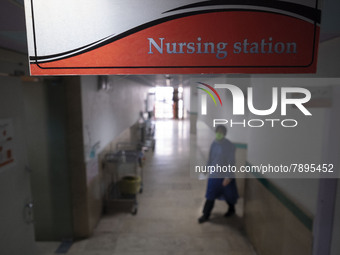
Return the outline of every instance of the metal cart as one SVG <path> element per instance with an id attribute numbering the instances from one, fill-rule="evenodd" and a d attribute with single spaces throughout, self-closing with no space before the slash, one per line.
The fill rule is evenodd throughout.
<path id="1" fill-rule="evenodd" d="M 104 168 L 111 179 L 107 189 L 106 200 L 107 203 L 124 202 L 132 202 L 132 207 L 131 212 L 133 215 L 137 214 L 138 209 L 137 194 L 142 193 L 143 187 L 143 171 L 141 163 L 142 157 L 141 151 L 137 150 L 135 145 L 130 143 L 118 143 L 116 148 L 116 152 L 106 154 L 104 159 L 105 167 Z"/>
<path id="2" fill-rule="evenodd" d="M 144 147 L 148 148 L 146 149 L 151 149 L 153 152 L 155 148 L 155 143 L 156 141 L 154 137 L 155 131 L 155 126 L 154 122 L 150 119 L 149 119 L 144 122 L 144 123 L 142 139 L 141 138 L 143 146 Z"/>

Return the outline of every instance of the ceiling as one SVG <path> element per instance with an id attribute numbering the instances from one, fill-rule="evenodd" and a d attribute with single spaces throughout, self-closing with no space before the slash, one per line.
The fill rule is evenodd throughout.
<path id="1" fill-rule="evenodd" d="M 1 0 L 0 3 L 0 48 L 3 48 L 11 50 L 22 53 L 27 53 L 26 33 L 25 20 L 25 16 L 24 9 L 23 0 Z"/>

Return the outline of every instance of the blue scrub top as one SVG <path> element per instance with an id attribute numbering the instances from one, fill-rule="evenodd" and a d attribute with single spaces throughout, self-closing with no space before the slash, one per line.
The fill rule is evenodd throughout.
<path id="1" fill-rule="evenodd" d="M 235 179 L 234 178 L 234 173 L 218 173 L 210 173 L 209 176 L 206 195 L 206 199 L 212 200 L 217 199 L 221 199 L 225 200 L 229 203 L 234 204 L 236 203 L 239 196 L 238 193 Z M 235 145 L 225 138 L 219 141 L 215 141 L 211 144 L 207 166 L 217 166 L 217 165 L 221 167 L 230 165 L 231 166 L 235 166 L 235 153 L 236 149 Z M 230 178 L 231 181 L 225 188 L 222 184 L 224 178 Z"/>

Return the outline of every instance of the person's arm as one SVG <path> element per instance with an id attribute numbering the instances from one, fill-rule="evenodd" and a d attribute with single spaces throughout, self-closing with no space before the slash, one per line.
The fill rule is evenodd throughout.
<path id="1" fill-rule="evenodd" d="M 213 143 L 210 145 L 209 154 L 208 160 L 206 165 L 209 166 L 212 164 L 212 159 L 213 147 Z"/>
<path id="2" fill-rule="evenodd" d="M 231 179 L 229 178 L 225 178 L 223 181 L 222 185 L 225 187 L 226 186 L 230 183 Z"/>

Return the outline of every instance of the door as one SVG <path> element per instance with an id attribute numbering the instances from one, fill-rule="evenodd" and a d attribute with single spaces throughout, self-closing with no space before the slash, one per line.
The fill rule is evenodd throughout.
<path id="1" fill-rule="evenodd" d="M 26 167 L 26 150 L 24 129 L 23 96 L 21 82 L 19 78 L 9 77 L 0 77 L 0 254 L 5 255 L 33 255 L 37 254 L 34 239 L 32 200 L 30 189 L 30 174 Z"/>

